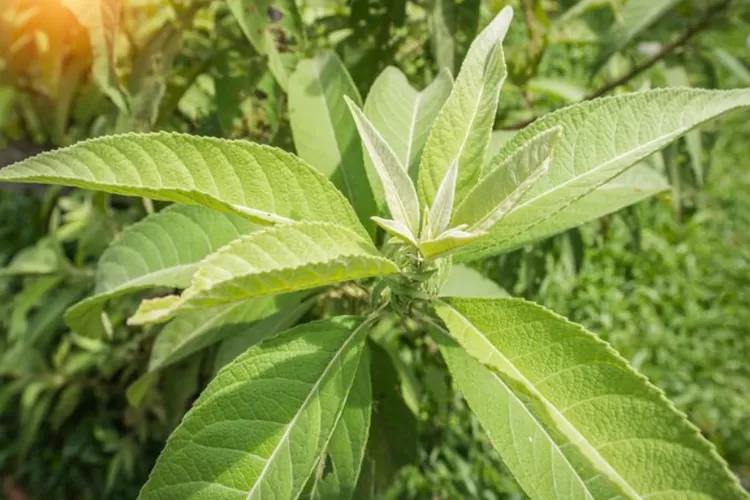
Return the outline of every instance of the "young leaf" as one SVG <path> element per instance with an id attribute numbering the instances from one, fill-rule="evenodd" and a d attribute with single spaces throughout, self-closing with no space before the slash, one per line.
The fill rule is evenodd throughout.
<path id="1" fill-rule="evenodd" d="M 447 278 L 440 291 L 440 297 L 463 297 L 486 298 L 494 298 L 509 297 L 508 292 L 495 282 L 485 276 L 481 273 L 465 265 L 457 264 L 452 266 Z"/>
<path id="2" fill-rule="evenodd" d="M 327 448 L 323 454 L 317 469 L 308 483 L 310 494 L 303 497 L 312 500 L 349 500 L 353 498 L 362 466 L 370 428 L 372 405 L 372 388 L 370 374 L 370 365 L 368 349 L 365 349 L 342 413 Z"/>
<path id="3" fill-rule="evenodd" d="M 472 230 L 489 231 L 505 217 L 531 188 L 547 173 L 554 149 L 562 132 L 562 127 L 554 127 L 535 136 L 489 172 L 469 193 L 457 209 L 452 222 L 457 225 L 467 223 Z"/>
<path id="4" fill-rule="evenodd" d="M 370 88 L 364 107 L 364 113 L 373 125 L 381 134 L 401 163 L 409 172 L 410 177 L 416 182 L 419 163 L 429 131 L 442 106 L 450 93 L 453 82 L 449 71 L 441 71 L 432 83 L 419 93 L 409 83 L 406 76 L 397 67 L 389 66 L 383 71 Z"/>
<path id="5" fill-rule="evenodd" d="M 418 243 L 410 229 L 400 222 L 390 219 L 386 219 L 378 217 L 372 217 L 373 221 L 379 226 L 387 232 L 392 235 L 410 244 L 415 247 L 417 247 Z"/>
<path id="6" fill-rule="evenodd" d="M 145 301 L 129 322 L 135 324 L 164 321 L 178 311 L 205 308 L 252 298 L 318 287 L 346 281 L 386 275 L 398 272 L 397 265 L 382 256 L 372 244 L 344 227 L 326 223 L 296 223 L 277 226 L 240 237 L 205 259 L 194 276 L 190 287 L 179 297 L 173 296 Z"/>
<path id="7" fill-rule="evenodd" d="M 315 58 L 301 61 L 290 82 L 289 95 L 289 107 L 290 121 L 296 149 L 300 157 L 321 171 L 342 191 L 353 206 L 362 222 L 372 229 L 370 217 L 376 214 L 376 205 L 372 189 L 368 181 L 359 138 L 354 121 L 344 100 L 346 96 L 357 103 L 361 103 L 360 95 L 345 66 L 334 52 L 323 52 Z"/>
<path id="8" fill-rule="evenodd" d="M 512 18 L 512 9 L 507 6 L 473 42 L 466 56 L 451 93 L 439 114 L 429 134 L 419 169 L 419 181 L 420 199 L 431 206 L 439 186 L 453 162 L 458 161 L 458 178 L 456 196 L 460 200 L 481 176 L 498 103 L 500 89 L 506 77 L 506 69 L 501 45 Z"/>
<path id="9" fill-rule="evenodd" d="M 736 479 L 729 471 L 710 443 L 669 403 L 661 392 L 630 368 L 624 360 L 604 342 L 583 328 L 535 304 L 519 299 L 449 299 L 437 305 L 437 311 L 458 343 L 493 372 L 516 396 L 530 401 L 529 410 L 541 425 L 550 427 L 590 466 L 628 498 L 654 497 L 680 491 L 682 496 L 730 499 L 744 497 Z"/>
<path id="10" fill-rule="evenodd" d="M 220 499 L 297 498 L 331 439 L 362 362 L 366 325 L 356 318 L 343 317 L 318 321 L 294 328 L 275 338 L 252 348 L 223 369 L 209 385 L 172 435 L 139 496 L 140 500 L 182 499 L 196 495 Z M 264 401 L 268 404 L 247 404 Z"/>
<path id="11" fill-rule="evenodd" d="M 419 203 L 414 186 L 406 171 L 393 151 L 359 108 L 352 101 L 347 98 L 348 104 L 366 151 L 377 173 L 385 193 L 385 200 L 393 219 L 405 225 L 414 235 L 418 234 L 420 217 Z"/>
<path id="12" fill-rule="evenodd" d="M 651 175 L 648 182 L 636 183 L 632 177 L 627 183 L 615 181 L 614 188 L 607 187 L 601 194 L 596 192 L 637 162 L 657 151 L 698 125 L 732 110 L 750 106 L 750 90 L 742 89 L 723 91 L 687 89 L 660 89 L 595 100 L 565 108 L 541 118 L 515 136 L 503 148 L 496 161 L 512 155 L 534 136 L 554 126 L 561 126 L 565 132 L 560 139 L 548 173 L 486 238 L 462 252 L 457 258 L 466 261 L 502 252 L 538 238 L 556 233 L 621 208 L 644 198 L 644 190 L 652 193 L 662 188 L 661 183 Z"/>
<path id="13" fill-rule="evenodd" d="M 427 238 L 432 238 L 445 232 L 449 227 L 453 213 L 456 186 L 458 171 L 458 162 L 455 160 L 446 173 L 445 177 L 439 187 L 432 205 L 428 214 L 429 221 Z"/>
<path id="14" fill-rule="evenodd" d="M 201 260 L 241 235 L 250 233 L 259 227 L 237 215 L 220 213 L 200 206 L 173 205 L 140 221 L 127 229 L 120 236 L 102 255 L 97 266 L 95 294 L 72 307 L 66 312 L 65 319 L 70 328 L 84 336 L 101 336 L 104 332 L 101 320 L 101 314 L 107 301 L 119 296 L 152 287 L 187 287 Z"/>
<path id="15" fill-rule="evenodd" d="M 293 220 L 316 220 L 333 222 L 349 227 L 363 236 L 367 235 L 347 201 L 324 176 L 296 157 L 278 149 L 243 141 L 233 141 L 167 133 L 110 136 L 84 141 L 70 147 L 38 155 L 0 170 L 0 182 L 34 182 L 72 186 L 131 196 L 138 196 L 181 203 L 202 205 L 220 211 L 237 213 L 254 222 L 266 225 Z"/>
<path id="16" fill-rule="evenodd" d="M 431 259 L 446 255 L 487 236 L 489 233 L 482 231 L 465 231 L 465 226 L 458 226 L 447 231 L 430 240 L 422 241 L 419 244 L 419 248 L 422 254 L 425 258 Z"/>

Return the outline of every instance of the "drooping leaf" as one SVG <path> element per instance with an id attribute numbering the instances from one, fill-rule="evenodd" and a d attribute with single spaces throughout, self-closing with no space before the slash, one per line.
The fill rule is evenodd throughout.
<path id="1" fill-rule="evenodd" d="M 419 244 L 419 248 L 423 256 L 428 259 L 432 259 L 445 256 L 449 254 L 457 251 L 461 248 L 486 237 L 488 233 L 484 231 L 467 231 L 464 225 L 448 230 L 433 239 L 421 241 Z"/>
<path id="2" fill-rule="evenodd" d="M 548 170 L 554 149 L 563 131 L 560 126 L 541 132 L 487 173 L 469 193 L 456 210 L 455 216 L 452 221 L 454 225 L 467 224 L 470 228 L 483 231 L 489 231 L 504 218 Z"/>
<path id="3" fill-rule="evenodd" d="M 86 141 L 70 147 L 38 155 L 3 169 L 0 173 L 0 182 L 34 182 L 72 186 L 131 196 L 138 196 L 181 203 L 202 205 L 220 211 L 238 213 L 257 223 L 265 225 L 292 220 L 317 220 L 333 222 L 349 227 L 365 236 L 365 232 L 350 205 L 327 179 L 295 156 L 275 148 L 242 141 L 232 141 L 168 133 L 113 135 Z"/>
<path id="4" fill-rule="evenodd" d="M 478 242 L 456 258 L 466 261 L 501 252 L 588 221 L 643 199 L 646 194 L 664 190 L 663 182 L 652 174 L 642 182 L 632 177 L 622 182 L 615 179 L 631 166 L 657 151 L 698 125 L 735 109 L 750 106 L 750 91 L 742 89 L 725 91 L 685 89 L 659 89 L 595 100 L 565 108 L 539 119 L 511 139 L 497 156 L 493 164 L 511 155 L 537 134 L 554 126 L 561 126 L 565 132 L 560 139 L 547 175 L 540 180 L 492 232 L 489 237 Z"/>
<path id="5" fill-rule="evenodd" d="M 405 168 L 388 144 L 360 109 L 352 101 L 347 99 L 348 104 L 364 147 L 378 176 L 381 185 L 383 189 L 386 203 L 393 219 L 405 225 L 413 235 L 418 234 L 420 219 L 419 201 L 413 184 Z"/>
<path id="6" fill-rule="evenodd" d="M 367 348 L 363 353 L 353 384 L 342 413 L 327 448 L 321 457 L 320 462 L 309 483 L 310 494 L 302 497 L 314 500 L 349 500 L 353 498 L 362 466 L 371 423 L 372 399 L 372 390 L 369 355 Z"/>
<path id="7" fill-rule="evenodd" d="M 102 255 L 97 266 L 95 293 L 68 310 L 65 317 L 67 323 L 74 331 L 86 336 L 101 336 L 103 332 L 101 317 L 104 306 L 109 299 L 140 290 L 155 287 L 187 287 L 201 260 L 241 235 L 250 233 L 258 227 L 238 215 L 221 213 L 199 206 L 174 205 L 149 216 L 125 230 L 122 234 Z"/>
<path id="8" fill-rule="evenodd" d="M 301 49 L 305 42 L 304 27 L 299 11 L 294 0 L 228 0 L 228 7 L 237 20 L 243 32 L 257 52 L 268 57 L 268 65 L 280 86 L 286 90 L 289 84 L 290 77 L 295 70 Z"/>
<path id="9" fill-rule="evenodd" d="M 145 301 L 129 321 L 134 324 L 164 321 L 179 311 L 211 307 L 247 299 L 313 288 L 346 281 L 398 273 L 397 265 L 381 255 L 371 243 L 350 230 L 336 224 L 307 222 L 281 225 L 240 237 L 203 260 L 190 285 L 181 295 Z"/>
<path id="10" fill-rule="evenodd" d="M 419 168 L 419 192 L 421 201 L 430 206 L 447 171 L 454 161 L 458 161 L 459 169 L 456 196 L 460 200 L 481 176 L 499 99 L 499 93 L 506 76 L 506 68 L 501 45 L 512 18 L 512 9 L 506 6 L 472 43 L 450 94 L 439 114 L 429 134 Z"/>
<path id="11" fill-rule="evenodd" d="M 499 285 L 479 272 L 465 265 L 460 264 L 452 265 L 446 281 L 441 288 L 439 295 L 443 297 L 463 297 L 486 298 L 495 298 L 508 297 L 509 293 Z"/>
<path id="12" fill-rule="evenodd" d="M 469 353 L 491 370 L 515 397 L 529 401 L 527 415 L 555 431 L 568 447 L 574 448 L 578 459 L 583 460 L 623 495 L 630 498 L 657 497 L 670 498 L 677 492 L 683 497 L 732 499 L 745 497 L 736 480 L 711 445 L 666 399 L 662 393 L 636 372 L 607 344 L 583 328 L 535 304 L 519 299 L 457 299 L 438 304 L 437 310 L 455 340 Z M 546 467 L 538 462 L 535 474 L 554 474 L 559 465 L 557 459 Z"/>
<path id="13" fill-rule="evenodd" d="M 332 180 L 354 206 L 361 221 L 372 231 L 371 216 L 376 215 L 376 205 L 371 187 L 367 179 L 359 138 L 355 124 L 347 106 L 345 97 L 361 104 L 360 95 L 346 68 L 334 52 L 323 52 L 315 58 L 301 61 L 290 82 L 289 95 L 289 115 L 296 149 L 300 157 L 315 167 Z"/>
<path id="14" fill-rule="evenodd" d="M 690 159 L 693 172 L 697 185 L 702 185 L 704 181 L 704 168 L 702 158 L 702 153 L 703 149 L 702 145 L 701 132 L 695 129 L 685 134 L 684 139 L 687 151 Z M 687 72 L 683 66 L 674 66 L 665 69 L 665 78 L 669 86 L 682 87 L 691 87 Z"/>
<path id="15" fill-rule="evenodd" d="M 309 478 L 323 451 L 327 448 L 351 390 L 361 362 L 367 328 L 358 318 L 342 317 L 318 321 L 294 328 L 251 349 L 221 370 L 198 399 L 169 440 L 139 496 L 141 500 L 185 499 L 191 496 L 218 499 L 296 498 Z"/>
<path id="16" fill-rule="evenodd" d="M 603 41 L 603 46 L 596 66 L 601 67 L 612 55 L 618 52 L 643 31 L 654 23 L 681 0 L 628 0 L 624 5 L 619 17 L 614 26 L 610 28 L 606 37 Z"/>
<path id="17" fill-rule="evenodd" d="M 402 71 L 390 65 L 384 70 L 373 84 L 367 96 L 364 108 L 365 114 L 372 124 L 381 134 L 403 166 L 408 169 L 410 176 L 416 183 L 419 163 L 431 127 L 452 88 L 452 78 L 449 72 L 441 71 L 432 83 L 419 93 L 411 86 Z"/>

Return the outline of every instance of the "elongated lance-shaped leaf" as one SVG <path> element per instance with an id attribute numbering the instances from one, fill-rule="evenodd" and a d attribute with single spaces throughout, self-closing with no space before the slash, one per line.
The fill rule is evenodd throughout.
<path id="1" fill-rule="evenodd" d="M 419 163 L 430 128 L 451 91 L 453 80 L 448 70 L 441 71 L 432 83 L 419 93 L 409 83 L 406 76 L 397 67 L 389 66 L 377 78 L 370 89 L 363 109 L 366 116 L 390 146 L 401 163 L 407 169 L 412 180 L 416 182 Z"/>
<path id="2" fill-rule="evenodd" d="M 251 349 L 221 370 L 198 399 L 169 440 L 139 496 L 140 500 L 161 500 L 200 497 L 221 500 L 275 498 L 297 498 L 330 440 L 353 386 L 362 358 L 368 326 L 356 318 L 343 317 L 314 322 L 294 328 Z"/>
<path id="3" fill-rule="evenodd" d="M 372 217 L 373 221 L 390 234 L 416 247 L 418 246 L 418 242 L 416 241 L 415 236 L 408 227 L 407 227 L 401 222 L 390 219 L 386 219 L 378 217 Z"/>
<path id="4" fill-rule="evenodd" d="M 444 256 L 487 236 L 489 233 L 482 231 L 466 231 L 465 225 L 462 225 L 444 232 L 433 239 L 422 241 L 419 244 L 419 248 L 422 254 L 425 258 L 432 259 Z"/>
<path id="5" fill-rule="evenodd" d="M 372 407 L 372 387 L 370 373 L 369 349 L 365 348 L 361 361 L 342 413 L 327 448 L 326 448 L 302 498 L 325 500 L 348 500 L 353 499 L 364 458 L 370 428 Z"/>
<path id="6" fill-rule="evenodd" d="M 288 90 L 290 75 L 294 72 L 299 56 L 300 48 L 305 43 L 304 26 L 299 11 L 294 0 L 227 0 L 228 7 L 236 19 L 243 33 L 257 52 L 268 57 L 268 66 L 282 89 Z"/>
<path id="7" fill-rule="evenodd" d="M 346 99 L 358 130 L 365 149 L 377 173 L 384 190 L 386 203 L 393 219 L 402 223 L 415 235 L 418 233 L 420 220 L 419 203 L 415 188 L 408 174 L 391 148 L 358 107 L 351 100 Z"/>
<path id="8" fill-rule="evenodd" d="M 365 168 L 360 141 L 354 121 L 344 99 L 348 98 L 361 105 L 361 97 L 345 66 L 334 52 L 323 52 L 315 58 L 301 61 L 290 82 L 289 97 L 290 122 L 296 150 L 300 157 L 321 171 L 343 192 L 355 209 L 360 219 L 370 231 L 374 229 L 370 217 L 377 214 L 376 203 Z"/>
<path id="9" fill-rule="evenodd" d="M 456 196 L 460 200 L 480 178 L 497 109 L 500 89 L 506 77 L 506 69 L 501 45 L 512 18 L 512 9 L 507 6 L 473 42 L 466 56 L 451 93 L 439 114 L 429 134 L 419 169 L 419 192 L 422 202 L 432 205 L 439 186 L 453 162 L 458 161 L 459 169 Z"/>
<path id="10" fill-rule="evenodd" d="M 216 210 L 239 214 L 254 222 L 266 225 L 293 220 L 316 220 L 333 222 L 349 227 L 363 236 L 367 235 L 347 201 L 328 179 L 298 158 L 279 149 L 243 141 L 233 141 L 168 133 L 111 135 L 83 142 L 73 146 L 41 154 L 0 170 L 0 182 L 33 182 L 72 186 L 131 196 L 138 196 L 181 203 L 202 205 Z"/>
<path id="11" fill-rule="evenodd" d="M 555 430 L 588 466 L 594 469 L 627 498 L 673 498 L 676 491 L 683 498 L 711 498 L 722 499 L 747 498 L 713 447 L 673 406 L 662 393 L 636 372 L 607 344 L 583 328 L 535 304 L 519 299 L 456 299 L 438 304 L 437 311 L 453 337 L 464 349 L 496 374 L 516 395 L 530 401 L 529 409 L 541 423 Z"/>
<path id="12" fill-rule="evenodd" d="M 78 303 L 66 312 L 65 321 L 75 332 L 87 336 L 101 336 L 104 332 L 101 316 L 105 304 L 115 297 L 153 287 L 184 288 L 188 286 L 201 260 L 241 235 L 249 233 L 259 228 L 239 215 L 222 213 L 198 206 L 173 205 L 160 212 L 150 215 L 127 229 L 108 248 L 102 255 L 97 266 L 94 295 Z"/>
<path id="13" fill-rule="evenodd" d="M 252 298 L 313 288 L 341 282 L 397 273 L 399 267 L 379 253 L 372 243 L 346 228 L 328 223 L 296 223 L 276 226 L 241 237 L 206 258 L 194 276 L 191 285 L 181 295 L 145 301 L 129 321 L 134 324 L 164 321 L 179 311 L 205 308 Z"/>
<path id="14" fill-rule="evenodd" d="M 474 358 L 445 332 L 432 327 L 431 331 L 437 340 L 442 355 L 457 387 L 488 434 L 493 446 L 498 450 L 505 464 L 528 496 L 533 499 L 544 500 L 549 499 L 588 500 L 613 497 L 595 495 L 601 490 L 607 491 L 597 484 L 590 484 L 565 455 L 564 448 L 555 441 L 550 433 L 508 383 Z"/>
<path id="15" fill-rule="evenodd" d="M 264 297 L 227 304 L 204 310 L 187 312 L 176 317 L 161 330 L 154 341 L 149 362 L 149 371 L 155 371 L 180 361 L 192 354 L 234 335 L 251 336 L 247 333 L 254 328 L 254 323 L 302 302 L 303 296 L 298 294 L 290 294 L 276 297 Z M 254 337 L 255 342 L 262 340 L 264 332 L 258 332 Z M 253 343 L 247 343 L 248 348 Z M 268 334 L 272 335 L 280 330 Z"/>
<path id="16" fill-rule="evenodd" d="M 445 232 L 449 227 L 453 213 L 456 186 L 458 171 L 458 161 L 454 161 L 446 173 L 445 177 L 441 183 L 429 212 L 428 213 L 430 234 L 424 235 L 428 238 L 433 238 Z"/>
<path id="17" fill-rule="evenodd" d="M 456 211 L 453 224 L 468 224 L 472 230 L 488 231 L 502 220 L 543 175 L 547 173 L 553 151 L 562 132 L 562 127 L 553 127 L 552 129 L 542 132 L 530 140 L 521 148 L 517 150 L 491 171 L 472 189 Z"/>
<path id="18" fill-rule="evenodd" d="M 641 188 L 635 182 L 617 183 L 605 194 L 596 194 L 597 190 L 649 155 L 657 151 L 700 124 L 733 110 L 750 106 L 750 90 L 744 89 L 721 91 L 686 89 L 660 89 L 600 99 L 561 109 L 538 120 L 512 138 L 498 155 L 495 164 L 512 155 L 538 133 L 560 125 L 565 131 L 560 139 L 547 175 L 541 179 L 503 221 L 491 231 L 490 236 L 469 247 L 456 257 L 463 262 L 502 252 L 542 236 L 547 236 L 606 214 L 645 198 L 643 193 L 654 193 L 654 185 L 651 181 Z M 536 227 L 543 224 L 543 231 Z M 632 188 L 623 188 L 628 183 Z"/>

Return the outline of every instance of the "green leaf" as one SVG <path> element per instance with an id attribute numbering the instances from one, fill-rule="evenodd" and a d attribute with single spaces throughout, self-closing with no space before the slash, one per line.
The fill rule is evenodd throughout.
<path id="1" fill-rule="evenodd" d="M 141 500 L 198 497 L 218 499 L 297 498 L 323 452 L 327 448 L 351 390 L 361 363 L 367 327 L 358 318 L 342 317 L 318 321 L 294 328 L 279 336 L 254 347 L 221 370 L 198 399 L 169 440 L 139 496 Z"/>
<path id="2" fill-rule="evenodd" d="M 71 329 L 84 336 L 100 336 L 104 334 L 101 316 L 105 303 L 118 296 L 153 287 L 187 288 L 201 260 L 241 235 L 252 232 L 258 227 L 238 215 L 221 213 L 199 206 L 173 205 L 144 219 L 125 230 L 121 235 L 102 255 L 97 266 L 95 294 L 72 307 L 67 312 L 65 318 Z"/>
<path id="3" fill-rule="evenodd" d="M 684 139 L 687 151 L 690 158 L 691 164 L 697 185 L 703 185 L 704 179 L 704 168 L 702 160 L 702 154 L 703 148 L 700 130 L 692 130 L 686 133 Z M 665 70 L 665 77 L 668 85 L 676 87 L 690 87 L 690 82 L 687 72 L 683 66 L 673 66 Z"/>
<path id="4" fill-rule="evenodd" d="M 735 109 L 750 106 L 750 90 L 743 89 L 724 91 L 685 89 L 658 89 L 649 91 L 595 100 L 565 108 L 541 118 L 515 136 L 504 147 L 493 164 L 512 155 L 534 136 L 554 126 L 562 126 L 564 132 L 555 150 L 555 154 L 546 177 L 530 190 L 516 207 L 490 235 L 457 256 L 458 260 L 465 261 L 496 254 L 588 221 L 643 199 L 645 194 L 657 192 L 663 189 L 663 183 L 652 173 L 644 183 L 633 178 L 608 184 L 634 164 L 657 151 L 698 125 Z"/>
<path id="5" fill-rule="evenodd" d="M 366 237 L 365 232 L 347 201 L 326 178 L 295 156 L 277 149 L 244 141 L 233 141 L 168 133 L 130 134 L 104 137 L 82 142 L 70 147 L 41 154 L 0 170 L 0 182 L 34 182 L 72 186 L 131 196 L 138 196 L 181 203 L 202 205 L 220 211 L 240 214 L 252 221 L 265 225 L 292 220 L 317 220 L 333 222 L 346 226 Z"/>
<path id="6" fill-rule="evenodd" d="M 455 160 L 448 170 L 438 189 L 433 203 L 427 215 L 428 219 L 428 238 L 435 237 L 443 233 L 448 230 L 453 214 L 455 193 L 458 173 L 458 162 Z"/>
<path id="7" fill-rule="evenodd" d="M 149 371 L 154 371 L 175 363 L 196 352 L 228 337 L 236 335 L 247 336 L 247 331 L 253 328 L 251 323 L 275 314 L 294 301 L 299 301 L 300 296 L 282 296 L 278 297 L 265 297 L 232 303 L 205 310 L 194 311 L 179 315 L 167 324 L 156 337 L 151 352 L 149 363 Z"/>
<path id="8" fill-rule="evenodd" d="M 341 282 L 397 273 L 398 267 L 379 253 L 372 243 L 359 237 L 352 231 L 334 224 L 322 223 L 296 223 L 281 225 L 243 236 L 203 260 L 191 283 L 180 297 L 174 296 L 145 301 L 129 321 L 133 324 L 163 321 L 178 311 L 206 308 L 252 298 L 313 288 Z"/>
<path id="9" fill-rule="evenodd" d="M 509 296 L 508 292 L 498 284 L 477 271 L 465 265 L 457 264 L 452 266 L 447 278 L 440 291 L 440 297 L 464 297 L 487 298 L 500 298 Z"/>
<path id="10" fill-rule="evenodd" d="M 367 348 L 363 353 L 353 384 L 342 413 L 327 448 L 322 456 L 317 470 L 310 480 L 310 494 L 303 498 L 326 500 L 348 500 L 353 498 L 362 466 L 370 428 L 372 405 L 372 388 L 370 376 L 370 364 Z"/>
<path id="11" fill-rule="evenodd" d="M 323 52 L 315 58 L 301 61 L 290 82 L 289 95 L 289 113 L 296 150 L 300 156 L 327 176 L 346 196 L 355 208 L 360 219 L 370 229 L 374 229 L 369 218 L 376 214 L 376 204 L 367 176 L 356 126 L 345 101 L 347 97 L 360 104 L 361 98 L 346 68 L 334 52 Z"/>
<path id="12" fill-rule="evenodd" d="M 405 168 L 388 144 L 370 122 L 364 114 L 351 100 L 347 99 L 347 103 L 351 112 L 361 139 L 379 179 L 384 192 L 387 206 L 393 219 L 407 227 L 413 235 L 418 234 L 420 219 L 419 201 L 413 184 Z"/>
<path id="13" fill-rule="evenodd" d="M 728 52 L 720 48 L 715 48 L 711 51 L 718 62 L 722 65 L 744 85 L 750 86 L 750 70 L 745 64 Z"/>
<path id="14" fill-rule="evenodd" d="M 464 225 L 459 227 L 450 229 L 433 239 L 422 241 L 419 244 L 419 248 L 423 256 L 428 259 L 432 259 L 445 256 L 489 235 L 484 231 L 465 231 Z"/>
<path id="15" fill-rule="evenodd" d="M 407 168 L 412 179 L 417 180 L 419 162 L 431 127 L 452 88 L 452 78 L 449 72 L 441 71 L 432 83 L 419 93 L 409 83 L 406 76 L 397 68 L 389 65 L 377 78 L 370 89 L 364 107 L 365 114 L 372 124 L 381 134 L 403 166 Z M 382 195 L 375 198 L 382 199 Z"/>
<path id="16" fill-rule="evenodd" d="M 643 31 L 649 27 L 665 14 L 668 10 L 682 0 L 628 0 L 625 4 L 615 25 L 609 29 L 606 37 L 603 41 L 603 46 L 596 65 L 599 69 L 613 55 L 625 47 Z"/>
<path id="17" fill-rule="evenodd" d="M 472 189 L 457 209 L 453 221 L 453 225 L 468 224 L 472 230 L 489 231 L 502 220 L 516 205 L 529 190 L 547 173 L 554 149 L 564 129 L 558 126 L 542 132 L 534 137 L 495 167 Z"/>
<path id="18" fill-rule="evenodd" d="M 512 18 L 512 8 L 506 7 L 472 43 L 450 94 L 439 114 L 429 134 L 419 169 L 419 189 L 422 202 L 431 207 L 439 186 L 453 162 L 458 160 L 459 170 L 456 198 L 461 199 L 481 176 L 499 99 L 499 93 L 506 76 L 506 69 L 501 45 Z"/>
<path id="19" fill-rule="evenodd" d="M 568 103 L 574 103 L 584 100 L 589 90 L 575 82 L 559 78 L 552 78 L 536 77 L 529 80 L 526 84 L 526 89 L 558 98 Z"/>
<path id="20" fill-rule="evenodd" d="M 298 9 L 294 0 L 228 0 L 228 6 L 248 40 L 259 53 L 267 56 L 269 67 L 280 86 L 285 90 L 289 85 L 290 76 L 294 71 L 299 57 L 300 45 L 305 45 L 304 26 Z"/>
<path id="21" fill-rule="evenodd" d="M 458 343 L 493 372 L 517 398 L 528 400 L 529 416 L 558 433 L 564 444 L 576 450 L 577 456 L 618 489 L 620 494 L 629 498 L 673 497 L 678 491 L 681 498 L 745 498 L 736 479 L 729 471 L 713 447 L 666 399 L 662 393 L 636 372 L 607 344 L 583 328 L 535 304 L 519 299 L 449 299 L 437 306 L 437 311 Z M 559 466 L 552 462 L 552 470 L 538 469 L 537 474 L 554 474 Z"/>
<path id="22" fill-rule="evenodd" d="M 458 2 L 451 0 L 433 0 L 428 15 L 428 26 L 432 51 L 439 68 L 447 68 L 451 73 L 455 70 L 456 61 L 462 61 L 466 52 L 468 43 L 475 38 L 479 22 L 481 4 L 480 0 L 465 0 Z"/>

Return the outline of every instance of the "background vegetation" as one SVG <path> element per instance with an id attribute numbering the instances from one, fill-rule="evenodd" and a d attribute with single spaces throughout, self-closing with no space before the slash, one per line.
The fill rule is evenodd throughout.
<path id="1" fill-rule="evenodd" d="M 650 87 L 682 85 L 724 89 L 750 85 L 750 6 L 743 1 L 663 0 L 516 0 L 280 0 L 209 2 L 197 0 L 101 0 L 95 2 L 113 37 L 90 41 L 78 0 L 9 0 L 0 5 L 0 165 L 92 136 L 128 131 L 175 130 L 204 135 L 244 138 L 292 149 L 284 80 L 298 59 L 328 46 L 338 51 L 363 95 L 384 67 L 397 64 L 419 89 L 443 66 L 456 72 L 470 39 L 504 4 L 514 4 L 517 15 L 505 45 L 510 70 L 492 142 L 499 145 L 536 116 L 575 101 Z M 745 484 L 750 483 L 750 299 L 750 174 L 747 165 L 750 123 L 731 117 L 690 135 L 649 161 L 670 178 L 672 192 L 586 226 L 476 265 L 511 294 L 532 298 L 600 334 L 665 391 L 718 448 Z M 137 296 L 110 301 L 105 338 L 92 338 L 71 333 L 63 320 L 64 311 L 91 290 L 94 262 L 125 227 L 162 205 L 78 191 L 24 186 L 0 191 L 0 488 L 4 498 L 135 498 L 167 436 L 213 373 L 213 348 L 163 371 L 157 379 L 143 379 L 156 330 L 127 327 L 123 320 L 137 305 Z M 414 374 L 420 441 L 416 465 L 403 468 L 390 493 L 393 498 L 510 498 L 522 496 L 463 401 L 442 374 L 434 345 L 395 345 L 405 368 Z M 246 21 L 238 23 L 229 8 L 241 8 Z M 265 38 L 253 37 L 258 18 Z"/>

